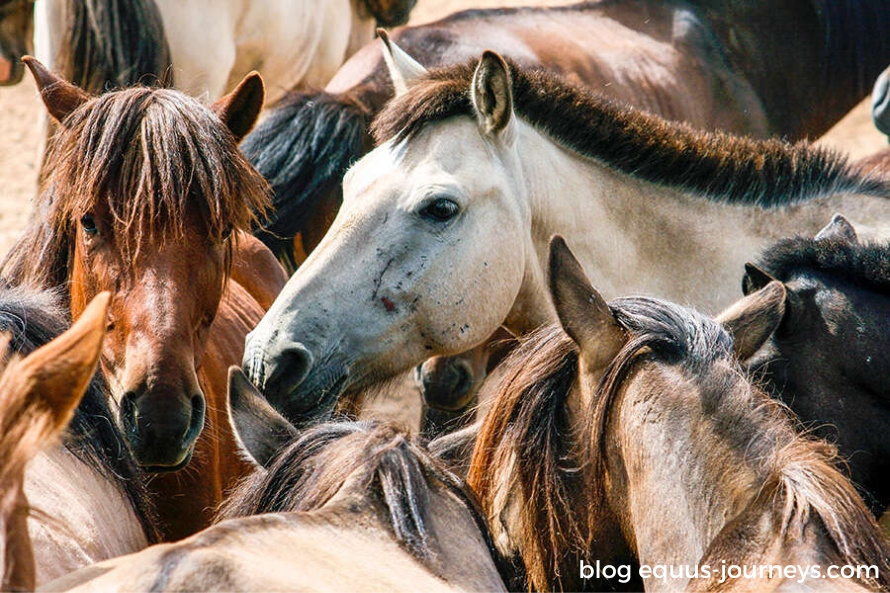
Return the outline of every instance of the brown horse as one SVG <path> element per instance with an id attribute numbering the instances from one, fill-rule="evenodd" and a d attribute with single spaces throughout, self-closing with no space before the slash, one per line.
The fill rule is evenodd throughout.
<path id="1" fill-rule="evenodd" d="M 663 116 L 708 130 L 716 129 L 761 137 L 775 135 L 794 140 L 820 136 L 868 94 L 870 84 L 890 59 L 890 8 L 880 0 L 693 0 L 636 0 L 619 2 L 612 0 L 546 8 L 508 8 L 463 11 L 433 23 L 393 31 L 391 38 L 427 68 L 462 63 L 489 48 L 525 67 L 541 67 L 607 96 Z M 347 168 L 376 145 L 369 133 L 370 122 L 394 93 L 379 44 L 373 43 L 346 62 L 323 91 L 292 92 L 246 139 L 242 149 L 274 188 L 274 212 L 260 236 L 290 267 L 299 264 L 321 239 L 341 201 L 340 183 Z"/>
<path id="2" fill-rule="evenodd" d="M 7 333 L 3 365 L 0 371 L 0 548 L 0 561 L 2 565 L 2 590 L 35 590 L 37 572 L 28 525 L 29 504 L 24 489 L 26 467 L 33 458 L 58 440 L 71 421 L 96 369 L 105 330 L 105 319 L 110 295 L 102 292 L 91 304 L 77 323 L 56 339 L 22 358 L 8 358 L 9 341 L 18 338 Z"/>
<path id="3" fill-rule="evenodd" d="M 117 418 L 138 463 L 149 472 L 177 472 L 157 476 L 152 484 L 165 538 L 185 536 L 208 524 L 225 491 L 249 469 L 235 453 L 234 438 L 224 420 L 227 367 L 240 360 L 244 339 L 286 279 L 270 253 L 244 232 L 268 203 L 266 184 L 237 151 L 237 142 L 253 124 L 263 102 L 263 85 L 257 74 L 247 77 L 235 91 L 208 108 L 174 90 L 133 88 L 93 98 L 45 69 L 37 61 L 27 58 L 50 115 L 60 122 L 61 131 L 47 158 L 49 174 L 31 226 L 3 263 L 3 272 L 12 283 L 64 288 L 73 319 L 96 293 L 106 289 L 114 293 L 101 366 L 119 411 Z"/>
<path id="4" fill-rule="evenodd" d="M 642 297 L 618 299 L 609 304 L 594 290 L 562 239 L 551 242 L 549 284 L 561 327 L 541 330 L 517 351 L 477 440 L 468 483 L 478 492 L 501 551 L 522 558 L 531 587 L 542 590 L 633 586 L 633 565 L 680 567 L 669 573 L 639 573 L 648 590 L 775 590 L 784 583 L 826 590 L 887 587 L 890 581 L 890 550 L 851 483 L 832 466 L 833 447 L 799 435 L 785 409 L 755 387 L 740 370 L 735 357 L 757 349 L 779 322 L 782 291 L 778 284 L 735 305 L 721 317 L 725 328 L 707 317 L 670 303 Z M 870 566 L 847 581 L 827 570 L 842 565 Z M 791 582 L 786 572 L 758 568 L 796 564 L 807 568 Z M 595 564 L 627 568 L 624 574 L 593 571 Z M 746 568 L 743 576 L 724 569 L 731 564 Z"/>
<path id="5" fill-rule="evenodd" d="M 388 426 L 344 422 L 319 425 L 299 434 L 257 394 L 238 369 L 233 371 L 232 399 L 234 426 L 247 448 L 243 452 L 257 462 L 257 471 L 240 485 L 221 514 L 225 520 L 182 542 L 151 547 L 139 553 L 105 562 L 64 577 L 48 587 L 57 590 L 97 590 L 216 591 L 220 590 L 405 591 L 504 591 L 488 531 L 473 498 L 462 482 L 443 469 L 413 439 Z"/>

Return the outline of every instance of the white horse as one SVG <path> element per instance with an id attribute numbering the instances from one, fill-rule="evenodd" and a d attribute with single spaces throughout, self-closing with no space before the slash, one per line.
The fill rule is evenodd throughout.
<path id="1" fill-rule="evenodd" d="M 174 86 L 194 96 L 207 94 L 210 101 L 217 99 L 252 70 L 259 70 L 267 84 L 267 98 L 271 104 L 294 86 L 323 87 L 351 54 L 372 40 L 377 25 L 392 26 L 405 23 L 416 0 L 124 0 L 72 0 L 37 0 L 35 7 L 35 49 L 37 57 L 54 71 L 64 72 L 57 62 L 66 50 L 63 46 L 72 15 L 84 10 L 89 28 L 107 23 L 119 26 L 134 15 L 142 15 L 129 25 L 124 24 L 114 38 L 97 39 L 97 44 L 106 56 L 120 49 L 115 44 L 137 43 L 155 13 L 159 11 L 172 61 Z"/>
<path id="2" fill-rule="evenodd" d="M 703 133 L 607 101 L 540 71 L 522 71 L 489 51 L 478 62 L 424 73 L 423 68 L 394 46 L 388 58 L 400 93 L 373 124 L 379 147 L 355 164 L 344 179 L 344 204 L 323 241 L 291 279 L 247 341 L 244 364 L 250 378 L 280 410 L 297 419 L 327 414 L 343 393 L 358 390 L 434 355 L 461 352 L 481 343 L 501 324 L 520 334 L 555 318 L 544 281 L 548 239 L 557 232 L 568 238 L 591 279 L 607 297 L 644 293 L 715 311 L 736 300 L 743 265 L 773 239 L 793 233 L 814 234 L 839 210 L 864 232 L 885 232 L 890 224 L 890 188 L 885 182 L 859 174 L 840 156 L 810 147 Z"/>

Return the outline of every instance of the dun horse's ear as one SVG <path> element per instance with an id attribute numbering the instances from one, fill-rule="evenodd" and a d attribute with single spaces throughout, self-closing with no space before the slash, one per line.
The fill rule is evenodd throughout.
<path id="1" fill-rule="evenodd" d="M 232 429 L 244 455 L 251 461 L 262 467 L 267 467 L 278 451 L 296 436 L 297 432 L 294 426 L 273 408 L 244 374 L 240 367 L 232 365 L 229 369 L 228 380 L 228 414 Z"/>
<path id="2" fill-rule="evenodd" d="M 211 107 L 216 114 L 227 126 L 235 137 L 237 142 L 241 141 L 250 131 L 254 126 L 263 107 L 265 92 L 263 80 L 259 73 L 255 71 L 248 74 L 233 91 L 217 100 Z"/>
<path id="3" fill-rule="evenodd" d="M 407 92 L 408 85 L 415 80 L 425 75 L 428 71 L 390 39 L 388 34 L 383 28 L 377 28 L 377 34 L 381 41 L 383 57 L 395 89 L 395 97 L 400 96 Z"/>
<path id="4" fill-rule="evenodd" d="M 566 332 L 579 346 L 586 364 L 593 368 L 602 368 L 614 358 L 626 341 L 626 333 L 615 319 L 611 310 L 603 298 L 591 285 L 580 264 L 569 249 L 564 239 L 558 235 L 551 238 L 549 256 L 549 276 L 551 296 L 561 325 Z"/>
<path id="5" fill-rule="evenodd" d="M 742 289 L 744 295 L 748 295 L 761 289 L 777 279 L 775 278 L 752 263 L 745 263 L 745 274 L 742 280 Z"/>
<path id="6" fill-rule="evenodd" d="M 749 358 L 761 347 L 777 328 L 785 313 L 786 291 L 783 284 L 778 281 L 772 281 L 763 288 L 739 300 L 715 318 L 734 336 L 734 351 L 738 359 L 743 361 Z"/>
<path id="7" fill-rule="evenodd" d="M 843 215 L 836 213 L 828 224 L 817 233 L 815 237 L 815 241 L 828 240 L 838 240 L 854 244 L 858 244 L 858 236 L 854 227 Z"/>
<path id="8" fill-rule="evenodd" d="M 60 123 L 71 113 L 91 99 L 90 95 L 83 90 L 58 76 L 35 58 L 25 55 L 22 60 L 28 67 L 34 77 L 42 99 L 50 115 Z"/>
<path id="9" fill-rule="evenodd" d="M 107 311 L 110 300 L 110 293 L 102 292 L 95 297 L 67 331 L 21 360 L 11 372 L 3 376 L 2 394 L 20 394 L 30 406 L 38 406 L 52 418 L 51 430 L 60 432 L 68 425 L 97 368 L 107 321 Z"/>
<path id="10" fill-rule="evenodd" d="M 873 122 L 877 129 L 884 134 L 890 136 L 890 67 L 883 71 L 874 84 L 871 98 Z"/>
<path id="11" fill-rule="evenodd" d="M 491 135 L 505 135 L 513 120 L 512 80 L 508 66 L 500 55 L 491 51 L 485 51 L 474 73 L 472 84 L 472 101 L 476 111 L 478 119 L 485 133 Z"/>

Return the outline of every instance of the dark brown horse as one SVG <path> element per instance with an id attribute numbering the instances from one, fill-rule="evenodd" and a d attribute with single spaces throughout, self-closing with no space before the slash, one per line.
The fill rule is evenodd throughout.
<path id="1" fill-rule="evenodd" d="M 607 304 L 593 288 L 562 240 L 555 238 L 550 251 L 550 286 L 561 327 L 544 329 L 529 339 L 513 357 L 477 440 L 468 481 L 481 498 L 502 553 L 518 556 L 528 571 L 529 586 L 539 590 L 634 587 L 635 563 L 681 567 L 681 571 L 641 576 L 647 590 L 772 590 L 790 581 L 782 571 L 724 572 L 727 566 L 820 565 L 821 577 L 809 570 L 793 580 L 815 589 L 886 588 L 890 582 L 890 549 L 851 483 L 832 466 L 832 446 L 799 436 L 785 409 L 751 384 L 734 359 L 758 347 L 779 322 L 780 285 L 748 299 L 722 317 L 727 329 L 742 338 L 736 340 L 716 321 L 676 305 L 644 297 L 619 299 Z M 872 566 L 845 581 L 825 572 L 829 565 Z M 594 571 L 594 564 L 628 568 L 624 574 Z"/>
<path id="2" fill-rule="evenodd" d="M 33 50 L 31 42 L 33 27 L 34 0 L 0 0 L 0 86 L 14 85 L 21 81 L 24 73 L 24 66 L 20 58 Z"/>
<path id="3" fill-rule="evenodd" d="M 137 462 L 149 472 L 168 472 L 152 482 L 165 538 L 179 538 L 209 523 L 213 509 L 223 498 L 225 492 L 248 468 L 235 453 L 235 440 L 225 421 L 226 372 L 229 365 L 240 360 L 244 339 L 286 279 L 269 252 L 243 232 L 267 206 L 267 186 L 239 153 L 236 142 L 251 128 L 263 102 L 263 83 L 257 75 L 248 76 L 235 91 L 208 108 L 176 91 L 135 87 L 94 98 L 48 71 L 35 61 L 27 58 L 49 112 L 62 128 L 47 158 L 48 173 L 32 224 L 1 266 L 4 274 L 12 283 L 64 289 L 73 319 L 97 292 L 108 289 L 113 295 L 101 366 L 119 410 L 118 420 Z"/>
<path id="4" fill-rule="evenodd" d="M 391 37 L 426 68 L 461 63 L 490 48 L 527 67 L 543 67 L 581 85 L 665 117 L 710 130 L 718 129 L 761 137 L 773 135 L 794 139 L 820 137 L 868 93 L 871 83 L 890 58 L 890 7 L 879 0 L 756 0 L 748 2 L 725 0 L 638 0 L 619 2 L 612 0 L 561 7 L 476 10 L 462 12 L 430 24 L 399 29 Z M 394 92 L 378 43 L 363 48 L 342 67 L 323 92 L 292 92 L 246 140 L 243 149 L 251 161 L 273 186 L 275 212 L 260 236 L 290 267 L 298 264 L 321 239 L 340 203 L 340 182 L 347 168 L 375 145 L 368 132 L 371 121 Z"/>
<path id="5" fill-rule="evenodd" d="M 814 238 L 797 237 L 785 239 L 768 248 L 748 269 L 743 282 L 746 294 L 754 293 L 777 279 L 785 286 L 782 322 L 764 347 L 746 361 L 746 366 L 762 380 L 770 393 L 785 403 L 813 433 L 836 443 L 850 476 L 875 514 L 879 517 L 890 504 L 890 490 L 886 478 L 890 465 L 890 416 L 887 412 L 890 395 L 890 243 L 860 243 L 852 226 L 841 215 L 837 217 Z"/>

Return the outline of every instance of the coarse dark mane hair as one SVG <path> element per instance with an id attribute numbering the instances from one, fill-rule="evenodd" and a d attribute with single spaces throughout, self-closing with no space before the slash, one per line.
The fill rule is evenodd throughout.
<path id="1" fill-rule="evenodd" d="M 242 156 L 231 133 L 207 107 L 175 90 L 136 87 L 95 97 L 67 116 L 46 160 L 48 173 L 45 188 L 35 203 L 36 212 L 22 239 L 15 245 L 0 268 L 9 282 L 16 285 L 24 283 L 47 288 L 63 285 L 68 275 L 68 262 L 78 219 L 99 205 L 110 210 L 116 246 L 136 268 L 138 255 L 154 242 L 180 237 L 186 228 L 188 213 L 195 210 L 203 222 L 208 241 L 224 241 L 231 230 L 249 231 L 259 213 L 264 213 L 269 204 L 268 185 Z M 227 240 L 230 260 L 232 246 Z"/>
<path id="2" fill-rule="evenodd" d="M 108 389 L 101 374 L 96 372 L 75 412 L 63 441 L 66 448 L 80 460 L 106 477 L 127 496 L 150 543 L 155 543 L 160 539 L 155 527 L 154 512 L 146 488 L 145 475 L 140 471 L 113 420 L 109 406 Z M 0 331 L 10 335 L 7 356 L 14 354 L 25 356 L 59 336 L 70 327 L 67 313 L 64 309 L 58 291 L 36 290 L 24 287 L 9 287 L 0 279 Z"/>
<path id="3" fill-rule="evenodd" d="M 99 94 L 111 89 L 146 83 L 163 85 L 172 83 L 172 60 L 160 12 L 154 0 L 68 0 L 65 5 L 66 24 L 57 67 L 61 76 L 90 93 Z"/>
<path id="4" fill-rule="evenodd" d="M 890 197 L 890 181 L 863 174 L 849 165 L 847 158 L 829 150 L 814 147 L 806 142 L 791 144 L 776 139 L 758 140 L 716 132 L 712 133 L 699 131 L 686 124 L 673 122 L 617 102 L 574 85 L 545 70 L 523 68 L 507 59 L 511 79 L 514 111 L 521 118 L 566 147 L 635 178 L 693 193 L 716 201 L 772 207 L 790 204 L 837 192 L 873 193 Z M 372 123 L 372 131 L 377 144 L 392 139 L 397 143 L 413 138 L 429 124 L 458 116 L 476 117 L 470 94 L 472 80 L 478 59 L 465 64 L 434 69 L 411 85 L 407 93 L 392 100 Z"/>
<path id="5" fill-rule="evenodd" d="M 804 237 L 783 238 L 767 248 L 757 261 L 758 266 L 779 280 L 788 281 L 792 275 L 803 272 L 821 272 L 837 278 L 843 279 L 886 295 L 890 296 L 890 243 L 885 242 L 863 243 L 854 243 L 841 239 L 816 239 Z"/>
<path id="6" fill-rule="evenodd" d="M 428 528 L 429 496 L 434 483 L 439 484 L 456 497 L 473 517 L 503 575 L 489 532 L 474 497 L 459 478 L 453 475 L 411 438 L 392 426 L 365 422 L 338 422 L 319 425 L 306 431 L 282 448 L 266 471 L 257 472 L 242 481 L 217 514 L 218 520 L 264 513 L 287 512 L 307 512 L 320 509 L 349 481 L 352 488 L 359 492 L 371 491 L 380 499 L 388 513 L 393 530 L 399 543 L 419 559 L 429 559 L 433 554 Z"/>
<path id="7" fill-rule="evenodd" d="M 576 573 L 573 554 L 585 559 L 602 526 L 612 519 L 602 477 L 606 475 L 605 441 L 609 416 L 626 379 L 642 364 L 653 361 L 675 365 L 700 386 L 704 405 L 715 428 L 736 450 L 745 451 L 765 486 L 751 504 L 767 502 L 783 510 L 783 533 L 776 535 L 788 539 L 800 538 L 809 518 L 817 517 L 836 552 L 838 563 L 879 565 L 878 581 L 864 584 L 890 586 L 890 555 L 879 530 L 850 483 L 833 467 L 834 447 L 799 435 L 785 408 L 752 386 L 734 391 L 727 388 L 732 382 L 746 381 L 732 359 L 732 338 L 714 321 L 676 305 L 642 297 L 615 300 L 609 305 L 615 319 L 628 331 L 629 339 L 609 365 L 594 394 L 585 420 L 570 419 L 566 402 L 577 385 L 579 354 L 576 344 L 557 327 L 543 328 L 530 335 L 505 364 L 506 372 L 477 439 L 468 482 L 480 496 L 483 508 L 497 527 L 511 493 L 520 494 L 521 532 L 511 534 L 522 555 L 531 586 L 545 591 L 562 586 L 561 578 Z M 717 360 L 730 360 L 730 365 L 713 366 Z M 578 503 L 577 492 L 584 492 L 585 504 Z M 728 398 L 727 393 L 741 393 L 747 396 Z M 588 477 L 579 487 L 582 473 Z"/>

